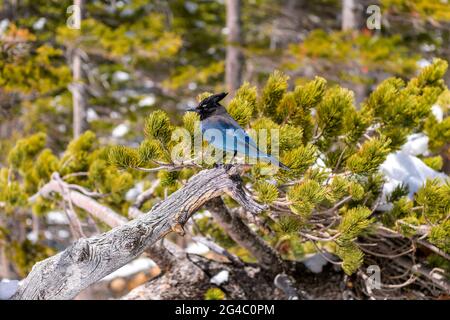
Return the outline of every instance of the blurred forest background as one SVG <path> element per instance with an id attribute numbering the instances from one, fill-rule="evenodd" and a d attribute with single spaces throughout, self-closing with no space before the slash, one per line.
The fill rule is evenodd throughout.
<path id="1" fill-rule="evenodd" d="M 137 147 L 144 138 L 143 130 L 146 117 L 153 111 L 165 110 L 174 125 L 181 125 L 184 110 L 197 104 L 196 96 L 204 92 L 230 92 L 227 104 L 243 83 L 262 88 L 275 69 L 288 76 L 288 89 L 304 85 L 319 76 L 327 80 L 328 86 L 338 85 L 354 92 L 354 102 L 357 110 L 382 81 L 393 76 L 408 81 L 438 58 L 450 61 L 450 3 L 446 0 L 247 0 L 192 0 L 188 1 L 128 0 L 92 1 L 72 0 L 1 0 L 0 6 L 0 279 L 23 279 L 36 262 L 66 248 L 75 238 L 63 209 L 69 204 L 60 199 L 51 205 L 41 200 L 29 207 L 24 204 L 49 178 L 58 161 L 69 161 L 70 152 L 79 152 L 92 137 L 82 133 L 94 134 L 99 145 L 122 145 Z M 412 153 L 439 177 L 450 174 L 450 94 L 444 90 L 432 107 L 427 136 L 418 133 L 408 140 Z M 160 271 L 150 259 L 144 257 L 82 293 L 80 298 L 100 298 L 119 297 L 156 276 Z M 152 187 L 161 199 L 175 190 L 152 185 L 152 179 L 143 179 L 143 175 L 124 176 L 115 171 L 110 171 L 119 187 L 107 191 L 117 196 L 107 202 L 120 212 L 125 212 L 139 193 Z M 422 252 L 431 269 L 436 268 L 448 280 L 449 216 L 442 223 L 439 254 Z M 108 229 L 105 225 L 77 209 L 88 235 Z M 189 235 L 172 239 L 181 247 L 199 253 L 213 255 L 207 248 L 192 241 Z M 245 260 L 246 253 L 227 240 L 216 226 L 207 225 L 212 235 L 222 239 L 220 243 Z M 287 244 L 278 246 L 277 251 L 297 250 L 298 256 L 305 257 L 318 251 L 310 242 L 303 247 L 286 249 Z M 368 28 L 368 20 L 376 11 L 366 11 L 371 4 L 380 9 L 380 28 Z M 46 172 L 22 174 L 35 164 L 39 169 L 40 161 L 46 164 Z M 77 26 L 73 4 L 81 9 L 81 26 Z M 96 154 L 87 147 L 79 161 Z M 427 292 L 424 296 L 445 297 L 445 287 L 434 295 Z M 450 199 L 448 187 L 440 195 L 444 202 Z M 204 297 L 221 298 L 221 292 L 212 291 Z M 77 170 L 66 169 L 60 176 L 72 174 Z M 450 73 L 445 73 L 444 82 L 450 84 Z M 149 209 L 156 200 L 152 199 L 142 210 Z M 441 214 L 448 214 L 450 208 L 443 206 Z M 425 140 L 429 147 L 419 147 Z M 10 187 L 16 177 L 19 183 Z M 199 224 L 211 224 L 203 220 Z"/>

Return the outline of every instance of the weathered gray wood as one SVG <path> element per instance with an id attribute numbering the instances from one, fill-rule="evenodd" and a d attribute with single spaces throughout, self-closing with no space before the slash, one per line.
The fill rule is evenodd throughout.
<path id="1" fill-rule="evenodd" d="M 264 208 L 250 198 L 241 187 L 238 179 L 232 175 L 233 168 L 228 171 L 224 168 L 217 169 L 205 170 L 192 177 L 187 184 L 165 200 L 155 205 L 149 213 L 100 235 L 94 237 L 79 239 L 71 246 L 62 252 L 36 264 L 12 299 L 72 299 L 82 290 L 139 256 L 147 248 L 172 231 L 183 233 L 183 226 L 193 213 L 197 211 L 205 202 L 226 193 L 238 202 L 248 210 L 257 213 Z"/>

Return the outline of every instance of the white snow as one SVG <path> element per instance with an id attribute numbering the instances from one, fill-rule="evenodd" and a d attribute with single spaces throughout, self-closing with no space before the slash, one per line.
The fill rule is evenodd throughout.
<path id="1" fill-rule="evenodd" d="M 324 162 L 321 157 L 322 157 L 322 154 L 320 154 L 317 158 L 315 162 L 312 166 L 314 169 L 323 169 L 331 171 L 331 170 L 328 169 L 330 168 L 327 168 Z"/>
<path id="2" fill-rule="evenodd" d="M 110 118 L 113 119 L 118 119 L 122 116 L 119 115 L 121 114 L 115 111 L 112 111 L 110 114 Z"/>
<path id="3" fill-rule="evenodd" d="M 403 151 L 397 152 L 389 155 L 384 163 L 380 166 L 380 170 L 385 176 L 386 182 L 383 187 L 383 192 L 384 198 L 392 192 L 399 184 L 403 183 L 407 185 L 409 189 L 409 197 L 412 198 L 413 194 L 429 179 L 440 178 L 443 182 L 449 178 L 445 174 L 437 172 L 429 167 L 417 157 L 408 154 Z M 380 210 L 389 210 L 390 206 L 382 206 Z"/>
<path id="4" fill-rule="evenodd" d="M 87 111 L 87 121 L 90 122 L 98 119 L 99 117 L 95 110 L 91 108 L 90 107 Z"/>
<path id="5" fill-rule="evenodd" d="M 57 126 L 57 128 L 59 132 L 63 132 L 63 133 L 67 131 L 67 129 L 66 125 L 62 124 L 61 124 Z"/>
<path id="6" fill-rule="evenodd" d="M 198 4 L 190 1 L 186 1 L 185 0 L 184 5 L 186 9 L 189 13 L 194 13 L 196 12 L 198 8 Z"/>
<path id="7" fill-rule="evenodd" d="M 46 215 L 47 219 L 47 222 L 50 224 L 68 224 L 69 222 L 66 215 L 62 212 L 58 211 L 51 211 Z"/>
<path id="8" fill-rule="evenodd" d="M 155 85 L 154 81 L 147 79 L 145 81 L 144 79 L 143 86 L 146 88 L 151 88 L 155 87 Z"/>
<path id="9" fill-rule="evenodd" d="M 416 156 L 426 154 L 428 150 L 428 143 L 429 139 L 425 134 L 421 133 L 416 133 L 418 134 L 411 134 L 408 138 L 407 142 L 403 145 L 401 150 L 406 154 Z"/>
<path id="10" fill-rule="evenodd" d="M 19 280 L 14 280 L 4 279 L 0 281 L 0 300 L 6 300 L 12 297 L 12 295 L 17 291 L 19 284 Z"/>
<path id="11" fill-rule="evenodd" d="M 441 106 L 437 104 L 436 104 L 434 105 L 433 105 L 431 110 L 433 115 L 434 115 L 438 122 L 441 122 L 443 119 L 443 110 Z"/>
<path id="12" fill-rule="evenodd" d="M 426 52 L 432 52 L 436 50 L 436 46 L 432 44 L 423 44 L 421 47 L 422 50 Z"/>
<path id="13" fill-rule="evenodd" d="M 192 217 L 196 220 L 206 217 L 210 217 L 212 216 L 210 212 L 211 211 L 205 210 L 199 213 L 197 213 Z"/>
<path id="14" fill-rule="evenodd" d="M 33 243 L 36 243 L 38 239 L 38 233 L 34 231 L 27 233 L 27 239 Z"/>
<path id="15" fill-rule="evenodd" d="M 225 270 L 223 270 L 221 271 L 210 279 L 210 283 L 212 283 L 218 285 L 218 286 L 222 284 L 227 282 L 229 278 L 229 271 Z"/>
<path id="16" fill-rule="evenodd" d="M 431 65 L 431 62 L 426 59 L 419 59 L 421 60 L 417 61 L 417 66 L 418 64 L 419 68 L 423 68 L 428 66 Z"/>
<path id="17" fill-rule="evenodd" d="M 137 196 L 143 192 L 144 184 L 143 182 L 139 182 L 132 188 L 128 190 L 125 196 L 126 200 L 130 202 L 134 201 L 137 197 Z"/>
<path id="18" fill-rule="evenodd" d="M 306 258 L 302 261 L 303 263 L 311 272 L 316 273 L 321 273 L 323 269 L 323 268 L 328 262 L 323 256 L 322 254 L 317 253 L 315 254 L 311 254 L 306 256 Z M 324 253 L 328 259 L 333 260 L 333 255 L 327 252 Z"/>
<path id="19" fill-rule="evenodd" d="M 133 15 L 134 14 L 134 10 L 131 9 L 131 8 L 127 8 L 121 12 L 120 15 L 120 16 L 124 17 L 128 17 Z"/>
<path id="20" fill-rule="evenodd" d="M 130 77 L 129 73 L 122 71 L 115 71 L 113 75 L 113 80 L 117 81 L 118 82 L 128 81 L 130 78 Z"/>
<path id="21" fill-rule="evenodd" d="M 147 95 L 140 100 L 138 104 L 139 107 L 144 107 L 153 106 L 155 104 L 156 100 L 155 96 L 153 95 Z"/>
<path id="22" fill-rule="evenodd" d="M 8 19 L 4 19 L 0 21 L 0 35 L 4 33 L 8 27 L 9 25 L 9 21 Z"/>
<path id="23" fill-rule="evenodd" d="M 42 30 L 45 25 L 46 21 L 47 21 L 45 17 L 42 17 L 38 19 L 33 25 L 33 29 L 36 30 Z"/>
<path id="24" fill-rule="evenodd" d="M 110 274 L 103 278 L 102 281 L 110 281 L 118 277 L 127 277 L 142 271 L 146 271 L 156 266 L 156 264 L 151 259 L 142 257 L 135 260 L 122 267 Z"/>
<path id="25" fill-rule="evenodd" d="M 201 255 L 206 253 L 209 252 L 209 248 L 203 244 L 198 242 L 193 242 L 189 244 L 185 250 L 186 253 L 195 254 Z"/>
<path id="26" fill-rule="evenodd" d="M 49 230 L 45 230 L 44 233 L 45 238 L 49 240 L 52 240 L 53 239 L 53 235 L 52 234 Z"/>
<path id="27" fill-rule="evenodd" d="M 197 83 L 195 82 L 190 82 L 188 85 L 188 89 L 192 91 L 197 89 Z"/>
<path id="28" fill-rule="evenodd" d="M 69 231 L 65 230 L 58 230 L 58 237 L 63 238 L 61 239 L 69 238 L 70 234 Z"/>
<path id="29" fill-rule="evenodd" d="M 129 128 L 127 124 L 121 123 L 123 124 L 119 124 L 112 132 L 112 136 L 116 138 L 120 138 L 127 134 L 129 130 Z"/>

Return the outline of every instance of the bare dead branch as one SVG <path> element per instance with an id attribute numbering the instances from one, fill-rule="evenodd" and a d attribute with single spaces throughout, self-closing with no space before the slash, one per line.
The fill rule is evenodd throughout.
<path id="1" fill-rule="evenodd" d="M 176 191 L 165 200 L 155 205 L 149 213 L 102 234 L 89 238 L 81 238 L 65 250 L 36 264 L 12 299 L 72 299 L 81 291 L 137 257 L 147 248 L 172 231 L 183 234 L 183 227 L 192 214 L 208 201 L 226 193 L 252 213 L 260 213 L 264 208 L 245 194 L 233 175 L 237 172 L 232 168 L 228 171 L 222 168 L 204 170 L 192 177 L 184 187 Z M 84 201 L 90 201 L 90 206 L 99 204 L 80 193 L 71 195 L 74 202 L 77 197 L 84 197 L 80 203 L 80 208 Z M 47 195 L 59 185 L 50 182 L 41 194 Z"/>
<path id="2" fill-rule="evenodd" d="M 68 189 L 67 195 L 76 206 L 85 210 L 93 216 L 98 219 L 104 222 L 113 228 L 117 226 L 121 225 L 127 222 L 126 218 L 118 214 L 111 209 L 103 205 L 89 197 L 77 191 L 72 190 Z M 35 197 L 39 195 L 45 198 L 50 198 L 52 193 L 56 193 L 63 194 L 63 187 L 68 184 L 62 181 L 51 180 L 40 189 L 38 193 L 30 198 L 29 201 L 32 202 L 34 201 Z"/>

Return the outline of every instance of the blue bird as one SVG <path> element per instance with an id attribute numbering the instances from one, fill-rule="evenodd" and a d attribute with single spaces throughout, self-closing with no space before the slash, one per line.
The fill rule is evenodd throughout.
<path id="1" fill-rule="evenodd" d="M 223 106 L 219 102 L 229 93 L 219 93 L 211 96 L 202 100 L 197 107 L 187 110 L 198 113 L 200 117 L 202 134 L 205 139 L 216 148 L 228 152 L 232 152 L 234 157 L 238 153 L 270 163 L 286 170 L 291 170 L 289 168 L 274 157 L 259 150 L 258 146 L 254 141 L 236 121 L 231 117 Z"/>

